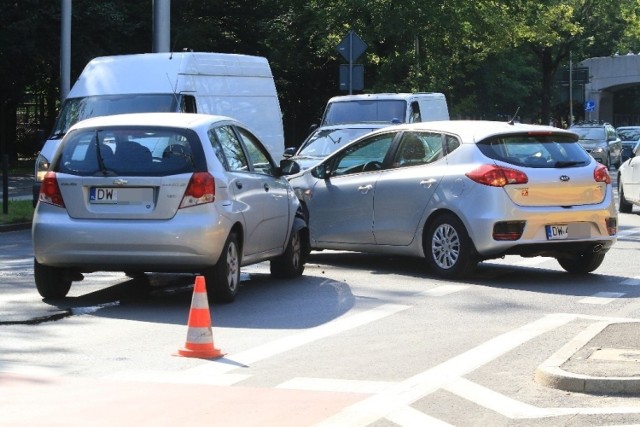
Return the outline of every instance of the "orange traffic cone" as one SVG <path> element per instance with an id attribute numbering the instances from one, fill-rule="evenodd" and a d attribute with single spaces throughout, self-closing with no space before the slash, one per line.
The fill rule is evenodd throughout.
<path id="1" fill-rule="evenodd" d="M 179 356 L 199 358 L 218 358 L 224 355 L 221 351 L 214 346 L 210 315 L 206 290 L 205 278 L 202 276 L 197 276 L 195 282 L 194 290 L 190 312 L 188 320 L 188 332 L 185 346 L 177 351 Z"/>

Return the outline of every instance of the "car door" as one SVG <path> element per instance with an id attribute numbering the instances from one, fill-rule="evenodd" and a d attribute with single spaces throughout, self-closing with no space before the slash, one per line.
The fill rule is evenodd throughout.
<path id="1" fill-rule="evenodd" d="M 443 136 L 437 132 L 403 132 L 397 148 L 394 153 L 390 165 L 390 169 L 383 171 L 377 181 L 374 202 L 374 237 L 376 245 L 407 246 L 414 240 L 425 211 L 445 172 L 446 164 L 443 158 Z"/>
<path id="2" fill-rule="evenodd" d="M 640 146 L 636 146 L 635 152 L 635 156 L 629 160 L 627 167 L 623 168 L 621 179 L 623 181 L 625 197 L 628 201 L 632 201 L 636 203 L 640 202 Z"/>
<path id="3" fill-rule="evenodd" d="M 244 233 L 243 255 L 252 256 L 284 245 L 286 230 L 283 226 L 281 217 L 287 215 L 288 208 L 286 195 L 282 200 L 282 183 L 277 183 L 275 178 L 258 169 L 259 160 L 253 160 L 248 151 L 242 143 L 238 133 L 234 132 L 234 127 L 229 125 L 214 127 L 210 132 L 210 138 L 214 138 L 220 145 L 227 170 L 229 193 L 233 195 L 233 204 L 230 208 L 231 212 L 242 216 L 245 228 Z"/>
<path id="4" fill-rule="evenodd" d="M 326 179 L 318 180 L 312 190 L 312 196 L 308 201 L 310 231 L 312 240 L 316 241 L 321 248 L 323 244 L 365 245 L 374 243 L 373 230 L 373 204 L 376 182 L 380 174 L 380 170 L 396 132 L 389 132 L 366 138 L 337 153 L 327 161 L 328 171 Z"/>

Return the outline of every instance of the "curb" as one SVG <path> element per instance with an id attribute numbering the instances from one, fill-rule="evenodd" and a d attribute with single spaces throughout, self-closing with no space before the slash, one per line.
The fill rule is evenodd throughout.
<path id="1" fill-rule="evenodd" d="M 575 373 L 564 370 L 562 366 L 575 354 L 608 326 L 615 323 L 627 323 L 622 321 L 618 322 L 603 322 L 593 324 L 565 345 L 537 368 L 535 374 L 535 380 L 542 385 L 566 391 L 596 394 L 640 394 L 640 377 L 598 377 Z"/>
<path id="2" fill-rule="evenodd" d="M 7 232 L 24 230 L 29 229 L 31 228 L 32 224 L 31 222 L 26 222 L 22 223 L 16 223 L 6 224 L 0 225 L 0 233 L 3 232 Z"/>

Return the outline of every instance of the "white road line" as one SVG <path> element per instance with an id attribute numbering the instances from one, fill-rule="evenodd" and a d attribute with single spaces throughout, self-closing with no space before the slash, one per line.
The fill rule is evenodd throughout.
<path id="1" fill-rule="evenodd" d="M 276 388 L 312 391 L 343 392 L 352 393 L 373 394 L 382 392 L 397 384 L 396 382 L 373 381 L 351 380 L 320 378 L 297 377 L 280 384 Z"/>
<path id="2" fill-rule="evenodd" d="M 394 304 L 385 304 L 372 309 L 349 316 L 342 317 L 322 325 L 312 328 L 300 333 L 288 336 L 282 338 L 233 355 L 228 355 L 211 363 L 205 364 L 191 369 L 186 372 L 204 375 L 213 375 L 225 373 L 242 366 L 249 366 L 254 363 L 285 352 L 301 346 L 378 320 L 410 308 L 410 306 Z"/>
<path id="3" fill-rule="evenodd" d="M 443 427 L 452 426 L 452 425 L 437 419 L 426 414 L 409 406 L 404 406 L 386 415 L 387 419 L 402 427 L 422 427 L 426 426 L 433 427 Z"/>
<path id="4" fill-rule="evenodd" d="M 625 295 L 625 293 L 609 292 L 599 292 L 591 296 L 584 298 L 578 301 L 580 303 L 587 304 L 600 305 L 604 305 L 609 303 Z"/>
<path id="5" fill-rule="evenodd" d="M 438 297 L 439 296 L 445 296 L 457 292 L 461 291 L 470 287 L 470 285 L 440 285 L 422 292 L 420 292 L 421 295 Z"/>
<path id="6" fill-rule="evenodd" d="M 441 364 L 420 373 L 401 382 L 382 393 L 370 397 L 346 408 L 333 416 L 318 424 L 318 426 L 366 426 L 402 407 L 407 406 L 419 399 L 441 388 L 453 380 L 477 369 L 487 363 L 538 336 L 568 323 L 575 319 L 575 315 L 562 315 L 548 315 L 538 320 L 484 342 L 484 343 Z"/>

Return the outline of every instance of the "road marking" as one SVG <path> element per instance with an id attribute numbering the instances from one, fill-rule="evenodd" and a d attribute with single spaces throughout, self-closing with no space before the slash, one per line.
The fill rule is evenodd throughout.
<path id="1" fill-rule="evenodd" d="M 625 293 L 609 292 L 599 292 L 591 296 L 581 299 L 579 303 L 587 304 L 600 305 L 604 305 L 609 303 L 625 295 Z"/>
<path id="2" fill-rule="evenodd" d="M 383 392 L 372 396 L 343 410 L 331 417 L 318 424 L 318 426 L 366 426 L 402 407 L 407 406 L 421 398 L 441 388 L 451 381 L 477 369 L 487 363 L 540 335 L 573 321 L 577 316 L 560 314 L 561 315 L 548 315 L 540 319 L 491 339 L 468 351 L 450 359 L 443 363 L 420 373 L 403 381 Z"/>
<path id="3" fill-rule="evenodd" d="M 439 296 L 445 296 L 457 292 L 461 291 L 470 287 L 470 285 L 440 285 L 422 292 L 420 292 L 421 295 L 438 297 Z"/>
<path id="4" fill-rule="evenodd" d="M 421 427 L 425 426 L 434 427 L 443 427 L 452 426 L 452 425 L 430 416 L 409 406 L 404 406 L 386 415 L 386 418 L 391 421 L 400 426 L 412 426 Z"/>
<path id="5" fill-rule="evenodd" d="M 320 378 L 297 377 L 280 384 L 275 388 L 280 388 L 300 390 L 313 391 L 342 392 L 368 394 L 373 394 L 382 392 L 397 384 L 396 382 L 373 381 L 351 380 Z"/>

